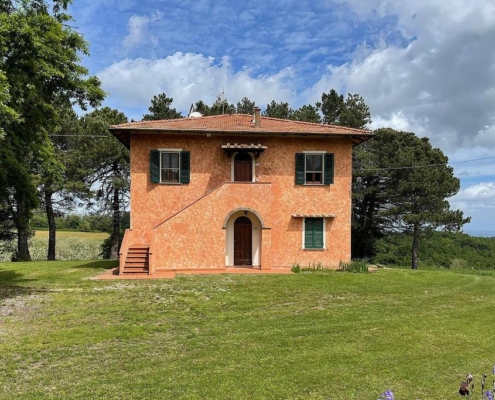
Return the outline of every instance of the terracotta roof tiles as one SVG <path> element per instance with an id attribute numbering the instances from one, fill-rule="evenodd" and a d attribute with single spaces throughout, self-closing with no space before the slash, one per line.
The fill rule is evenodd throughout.
<path id="1" fill-rule="evenodd" d="M 273 134 L 283 134 L 294 135 L 307 134 L 316 135 L 320 134 L 325 135 L 342 135 L 360 138 L 360 141 L 365 140 L 369 137 L 373 136 L 373 132 L 365 129 L 357 129 L 340 126 L 305 122 L 281 119 L 265 117 L 260 117 L 260 127 L 255 127 L 253 115 L 243 114 L 219 115 L 195 118 L 186 118 L 166 120 L 159 120 L 135 122 L 111 126 L 110 131 L 123 143 L 128 147 L 130 139 L 130 132 L 141 132 L 154 131 L 155 133 L 166 132 L 191 133 L 234 133 Z"/>

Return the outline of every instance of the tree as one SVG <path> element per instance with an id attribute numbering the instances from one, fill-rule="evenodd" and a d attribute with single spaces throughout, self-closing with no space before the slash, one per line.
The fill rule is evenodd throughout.
<path id="1" fill-rule="evenodd" d="M 270 104 L 268 104 L 264 112 L 263 111 L 263 116 L 267 117 L 285 119 L 292 119 L 294 111 L 290 108 L 288 103 L 281 102 L 277 103 L 274 99 Z"/>
<path id="2" fill-rule="evenodd" d="M 322 95 L 322 102 L 315 105 L 321 109 L 323 116 L 323 121 L 325 124 L 338 125 L 354 128 L 364 128 L 371 123 L 371 116 L 369 108 L 366 104 L 361 96 L 357 94 L 349 94 L 345 102 L 343 95 L 340 95 L 332 88 L 328 94 L 324 93 Z"/>
<path id="3" fill-rule="evenodd" d="M 319 113 L 319 110 L 317 106 L 309 105 L 303 105 L 302 107 L 294 111 L 292 115 L 292 119 L 299 121 L 309 122 L 316 123 L 321 123 L 322 121 L 321 117 Z"/>
<path id="4" fill-rule="evenodd" d="M 66 107 L 59 110 L 60 115 L 58 135 L 54 135 L 51 139 L 56 161 L 41 175 L 40 192 L 40 201 L 45 210 L 49 234 L 47 260 L 55 260 L 56 246 L 56 217 L 63 215 L 66 211 L 75 209 L 75 201 L 76 197 L 82 200 L 90 198 L 90 186 L 86 181 L 87 171 L 81 168 L 81 153 L 84 149 L 79 140 L 81 132 L 79 125 L 79 118 L 72 108 Z"/>
<path id="5" fill-rule="evenodd" d="M 254 112 L 255 102 L 246 97 L 242 97 L 241 101 L 237 102 L 236 113 L 241 114 L 253 114 Z"/>
<path id="6" fill-rule="evenodd" d="M 221 95 L 220 95 L 209 109 L 209 115 L 220 115 L 232 113 L 235 109 L 235 107 L 233 104 L 229 104 L 227 99 L 222 97 Z"/>
<path id="7" fill-rule="evenodd" d="M 207 116 L 211 115 L 211 111 L 209 106 L 205 104 L 202 100 L 200 100 L 196 102 L 194 106 L 194 111 L 201 113 L 203 116 Z"/>
<path id="8" fill-rule="evenodd" d="M 175 109 L 176 108 L 170 108 L 174 98 L 168 98 L 165 93 L 161 93 L 160 95 L 154 96 L 151 101 L 151 105 L 149 108 L 150 114 L 145 114 L 143 117 L 143 121 L 153 120 L 174 119 L 182 118 L 182 114 Z"/>
<path id="9" fill-rule="evenodd" d="M 403 231 L 412 233 L 411 258 L 411 265 L 414 270 L 418 267 L 418 253 L 420 237 L 422 233 L 442 228 L 449 231 L 459 231 L 464 224 L 469 222 L 470 218 L 465 218 L 461 210 L 451 210 L 447 199 L 457 193 L 460 187 L 459 179 L 453 175 L 453 168 L 448 165 L 448 159 L 440 149 L 432 147 L 428 138 L 419 138 L 413 133 L 395 131 L 391 129 L 379 129 L 365 150 L 360 154 L 359 165 L 369 167 L 357 172 L 355 176 L 368 181 L 358 193 L 363 208 L 376 227 L 390 231 Z"/>
<path id="10" fill-rule="evenodd" d="M 81 118 L 81 129 L 85 136 L 80 138 L 79 143 L 84 150 L 80 152 L 80 164 L 86 172 L 86 182 L 95 189 L 93 199 L 101 211 L 110 214 L 113 220 L 110 241 L 110 258 L 118 258 L 121 222 L 121 214 L 127 205 L 130 185 L 129 152 L 108 130 L 110 126 L 127 122 L 127 117 L 117 110 L 105 107 L 100 110 L 96 110 L 86 115 Z M 96 138 L 92 136 L 106 136 L 103 138 Z M 90 201 L 89 206 L 95 205 Z"/>
<path id="11" fill-rule="evenodd" d="M 323 123 L 333 125 L 335 125 L 339 123 L 340 116 L 343 110 L 344 106 L 344 100 L 343 95 L 340 95 L 332 88 L 328 94 L 322 92 L 322 102 L 316 105 L 321 109 L 323 116 Z"/>
<path id="12" fill-rule="evenodd" d="M 17 260 L 30 260 L 28 241 L 30 234 L 30 219 L 33 211 L 39 204 L 37 193 L 38 177 L 54 165 L 55 159 L 53 148 L 47 136 L 56 130 L 59 116 L 57 105 L 75 103 L 84 110 L 88 104 L 93 107 L 98 105 L 104 97 L 104 92 L 100 88 L 100 81 L 95 77 L 87 77 L 88 70 L 80 65 L 79 53 L 88 54 L 87 42 L 77 32 L 67 24 L 72 18 L 65 12 L 71 0 L 54 0 L 50 2 L 39 0 L 2 0 L 0 4 L 0 69 L 4 76 L 2 84 L 3 90 L 8 87 L 8 96 L 3 95 L 2 103 L 3 115 L 7 109 L 10 116 L 3 126 L 6 135 L 0 148 L 0 209 L 6 221 L 10 221 L 15 228 L 17 239 Z M 12 118 L 14 112 L 18 119 Z"/>

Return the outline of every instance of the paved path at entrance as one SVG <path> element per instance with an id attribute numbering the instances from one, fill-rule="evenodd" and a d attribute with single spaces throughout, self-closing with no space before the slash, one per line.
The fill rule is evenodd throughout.
<path id="1" fill-rule="evenodd" d="M 132 274 L 118 275 L 118 268 L 114 268 L 92 278 L 92 279 L 105 280 L 119 279 L 126 280 L 138 279 L 142 280 L 153 279 L 173 279 L 177 275 L 183 274 L 186 275 L 200 275 L 223 274 L 293 274 L 289 268 L 273 268 L 269 270 L 264 270 L 257 268 L 230 268 L 222 269 L 200 270 L 189 270 L 171 271 L 157 270 L 153 275 L 141 274 Z"/>

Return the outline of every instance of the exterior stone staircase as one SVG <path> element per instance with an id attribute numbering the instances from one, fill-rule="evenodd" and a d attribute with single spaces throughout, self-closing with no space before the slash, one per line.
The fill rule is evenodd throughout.
<path id="1" fill-rule="evenodd" d="M 149 274 L 149 246 L 145 245 L 133 245 L 129 247 L 127 252 L 125 262 L 123 267 L 122 274 Z"/>

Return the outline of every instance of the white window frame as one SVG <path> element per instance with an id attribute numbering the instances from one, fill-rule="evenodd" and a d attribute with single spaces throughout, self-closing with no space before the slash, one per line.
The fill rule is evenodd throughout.
<path id="1" fill-rule="evenodd" d="M 325 250 L 327 249 L 326 244 L 326 218 L 321 217 L 323 221 L 323 247 L 321 248 L 306 248 L 305 245 L 305 231 L 306 219 L 309 218 L 311 219 L 320 218 L 320 217 L 305 217 L 303 218 L 302 229 L 302 250 L 313 251 L 320 251 Z"/>
<path id="2" fill-rule="evenodd" d="M 325 175 L 325 157 L 326 151 L 303 151 L 304 155 L 304 185 L 313 186 L 320 186 L 324 185 Z M 306 180 L 306 155 L 321 155 L 322 157 L 322 170 L 321 183 L 315 183 L 309 182 L 309 184 Z"/>
<path id="3" fill-rule="evenodd" d="M 169 148 L 161 148 L 157 149 L 160 153 L 160 155 L 159 160 L 160 160 L 159 164 L 160 184 L 171 185 L 179 185 L 181 184 L 180 180 L 181 168 L 181 159 L 180 155 L 182 151 L 182 149 Z M 164 153 L 177 153 L 179 156 L 179 178 L 178 182 L 170 181 L 162 181 L 162 154 Z"/>

